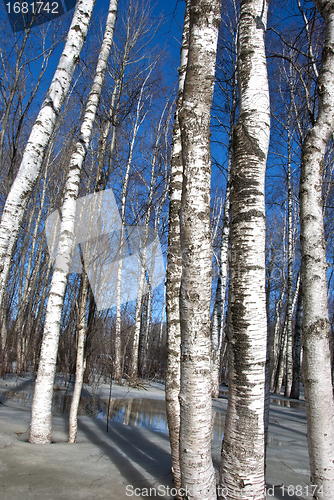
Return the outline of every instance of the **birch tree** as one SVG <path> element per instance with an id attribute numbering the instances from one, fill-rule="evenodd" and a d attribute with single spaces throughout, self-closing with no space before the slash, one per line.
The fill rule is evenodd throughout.
<path id="1" fill-rule="evenodd" d="M 234 144 L 231 179 L 231 234 L 232 254 L 230 286 L 231 290 L 231 327 L 229 331 L 229 384 L 228 405 L 221 456 L 220 487 L 224 489 L 224 498 L 234 500 L 243 498 L 261 500 L 265 498 L 264 486 L 265 450 L 264 422 L 265 378 L 267 330 L 265 292 L 265 220 L 264 187 L 266 163 L 269 144 L 270 114 L 268 82 L 265 49 L 265 34 L 267 18 L 267 0 L 242 0 L 240 7 L 238 46 L 239 118 L 234 131 Z"/>
<path id="2" fill-rule="evenodd" d="M 77 335 L 77 346 L 76 369 L 76 375 L 69 417 L 69 429 L 68 442 L 72 444 L 76 442 L 77 432 L 77 418 L 83 382 L 84 372 L 86 365 L 84 355 L 84 351 L 86 327 L 86 310 L 88 286 L 88 277 L 86 271 L 85 273 L 83 258 L 82 259 L 83 269 L 81 281 L 81 292 L 79 304 Z"/>
<path id="3" fill-rule="evenodd" d="M 298 295 L 297 304 L 294 333 L 293 340 L 293 376 L 290 397 L 294 399 L 299 399 L 300 393 L 301 356 L 302 317 L 302 286 L 300 278 L 299 280 Z"/>
<path id="4" fill-rule="evenodd" d="M 190 490 L 189 499 L 211 500 L 216 498 L 216 484 L 211 455 L 212 408 L 211 397 L 211 369 L 210 309 L 212 277 L 212 254 L 210 228 L 210 191 L 211 181 L 210 138 L 210 115 L 213 93 L 216 57 L 221 5 L 221 1 L 192 0 L 190 6 L 190 30 L 188 60 L 185 78 L 182 104 L 179 114 L 182 148 L 183 176 L 180 216 L 180 233 L 182 264 L 182 274 L 180 292 L 181 358 L 180 405 L 180 462 L 182 487 Z"/>
<path id="5" fill-rule="evenodd" d="M 310 462 L 311 482 L 318 487 L 314 494 L 315 499 L 332 498 L 334 485 L 334 408 L 329 341 L 330 329 L 327 298 L 327 270 L 322 197 L 322 179 L 325 154 L 334 129 L 334 15 L 333 2 L 329 0 L 314 0 L 315 5 L 325 21 L 325 38 L 322 55 L 322 64 L 318 80 L 319 96 L 318 115 L 315 123 L 306 136 L 302 149 L 300 188 L 301 248 L 302 259 L 301 264 L 302 297 L 303 305 L 303 363 L 307 421 L 307 431 Z"/>
<path id="6" fill-rule="evenodd" d="M 70 87 L 71 82 L 87 33 L 91 18 L 95 0 L 78 0 L 63 52 L 46 96 L 30 134 L 23 156 L 19 170 L 15 180 L 8 195 L 2 215 L 0 226 L 0 308 L 5 295 L 12 255 L 16 243 L 26 207 L 39 174 L 51 135 L 56 123 L 56 120 Z"/>
<path id="7" fill-rule="evenodd" d="M 239 13 L 236 1 L 232 0 L 227 2 L 222 13 L 220 41 L 218 47 L 218 54 L 216 82 L 218 98 L 215 97 L 212 115 L 215 121 L 218 132 L 220 136 L 226 135 L 227 153 L 226 180 L 225 203 L 222 218 L 222 230 L 219 254 L 219 266 L 216 292 L 211 324 L 212 356 L 212 396 L 218 398 L 222 367 L 222 362 L 227 349 L 227 345 L 225 332 L 224 319 L 226 293 L 228 274 L 228 257 L 230 238 L 230 180 L 233 145 L 233 129 L 236 121 L 237 101 L 237 63 L 236 59 L 237 51 L 237 31 Z M 212 219 L 217 218 L 211 214 Z"/>
<path id="8" fill-rule="evenodd" d="M 100 51 L 93 83 L 90 91 L 80 132 L 80 136 L 71 159 L 65 189 L 59 240 L 47 307 L 39 366 L 34 393 L 30 431 L 30 442 L 37 444 L 47 444 L 51 442 L 51 414 L 52 396 L 56 365 L 60 327 L 60 323 L 67 280 L 73 251 L 76 204 L 83 162 L 87 152 L 104 79 L 108 60 L 112 44 L 114 28 L 117 11 L 117 0 L 110 0 L 109 9 L 104 36 Z"/>
<path id="9" fill-rule="evenodd" d="M 286 323 L 286 334 L 287 338 L 286 355 L 286 371 L 285 396 L 289 398 L 291 390 L 293 373 L 293 361 L 292 357 L 293 339 L 293 309 L 292 305 L 293 299 L 293 255 L 294 251 L 293 246 L 293 221 L 292 192 L 291 169 L 291 145 L 290 122 L 292 107 L 292 102 L 290 102 L 287 124 L 288 138 L 287 179 L 287 226 L 288 242 L 287 257 L 288 261 L 287 278 L 287 300 Z"/>
<path id="10" fill-rule="evenodd" d="M 171 452 L 173 480 L 175 488 L 179 490 L 181 486 L 181 476 L 179 452 L 180 426 L 180 405 L 179 401 L 180 383 L 180 366 L 181 344 L 179 297 L 180 292 L 182 265 L 180 239 L 180 225 L 179 212 L 181 204 L 182 184 L 182 149 L 180 129 L 178 116 L 182 102 L 185 76 L 187 67 L 189 44 L 190 0 L 187 0 L 184 21 L 180 59 L 178 91 L 173 136 L 169 190 L 169 219 L 166 282 L 166 310 L 167 332 L 167 361 L 165 395 Z"/>
<path id="11" fill-rule="evenodd" d="M 214 307 L 211 330 L 212 350 L 212 396 L 218 398 L 219 392 L 221 365 L 222 352 L 225 340 L 223 325 L 226 289 L 228 273 L 228 257 L 230 233 L 230 180 L 233 145 L 233 129 L 235 121 L 237 102 L 237 76 L 236 67 L 234 67 L 233 83 L 232 90 L 232 103 L 231 107 L 228 152 L 227 179 L 225 202 L 223 216 L 223 225 L 220 249 L 220 263 L 215 302 Z"/>

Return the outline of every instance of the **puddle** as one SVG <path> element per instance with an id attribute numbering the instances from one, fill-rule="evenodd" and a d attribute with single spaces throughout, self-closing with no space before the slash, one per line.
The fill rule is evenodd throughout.
<path id="1" fill-rule="evenodd" d="M 109 414 L 109 422 L 118 422 L 124 425 L 146 427 L 158 432 L 168 434 L 168 427 L 165 408 L 165 401 L 152 399 L 140 398 L 133 398 L 111 399 L 108 414 L 108 402 L 98 397 L 81 397 L 80 401 L 78 414 L 100 419 L 106 421 Z M 64 391 L 55 391 L 53 398 L 52 411 L 54 415 L 69 415 L 72 397 L 64 393 Z M 213 411 L 213 417 L 214 423 L 212 443 L 213 447 L 220 449 L 224 430 L 225 418 L 225 414 L 217 411 Z M 0 393 L 0 398 L 2 396 L 15 402 L 19 403 L 21 407 L 31 408 L 33 396 L 33 392 L 8 392 Z M 271 402 L 286 407 L 301 409 L 305 408 L 305 401 L 291 401 L 278 398 L 271 398 Z M 269 446 L 283 446 L 281 440 L 269 435 L 268 440 Z"/>
<path id="2" fill-rule="evenodd" d="M 168 427 L 164 400 L 156 400 L 143 398 L 111 399 L 108 413 L 108 402 L 97 397 L 81 397 L 79 407 L 78 414 L 100 419 L 106 420 L 109 413 L 109 421 L 113 421 L 133 426 L 141 426 L 149 428 L 155 431 L 162 432 L 168 434 Z M 69 415 L 72 397 L 61 392 L 55 392 L 53 397 L 52 408 L 53 415 Z M 15 402 L 19 402 L 22 407 L 31 408 L 33 393 L 23 392 L 2 392 L 0 395 Z M 213 441 L 221 443 L 224 428 L 225 416 L 221 413 L 213 411 L 214 420 Z"/>

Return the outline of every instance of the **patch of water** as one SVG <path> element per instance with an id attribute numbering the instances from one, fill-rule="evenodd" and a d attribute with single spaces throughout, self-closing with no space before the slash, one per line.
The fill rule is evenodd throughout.
<path id="1" fill-rule="evenodd" d="M 143 398 L 111 399 L 108 411 L 108 402 L 98 397 L 81 397 L 79 407 L 78 414 L 100 419 L 106 420 L 108 414 L 110 422 L 118 422 L 126 425 L 146 427 L 159 432 L 168 433 L 168 427 L 164 400 L 156 400 Z M 52 411 L 54 415 L 69 415 L 72 397 L 60 391 L 54 393 L 52 404 Z M 0 398 L 4 397 L 20 404 L 20 406 L 27 408 L 31 408 L 33 397 L 33 392 L 8 392 L 0 393 Z M 213 435 L 213 441 L 221 443 L 224 427 L 225 417 L 222 413 L 213 411 L 214 424 Z"/>

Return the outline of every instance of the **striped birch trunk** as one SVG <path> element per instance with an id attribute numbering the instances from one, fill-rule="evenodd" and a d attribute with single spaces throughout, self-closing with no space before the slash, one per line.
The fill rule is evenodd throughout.
<path id="1" fill-rule="evenodd" d="M 182 264 L 182 272 L 180 296 L 181 352 L 180 413 L 180 450 L 181 486 L 188 489 L 187 498 L 195 500 L 216 500 L 216 483 L 211 454 L 212 421 L 210 311 L 212 279 L 212 254 L 210 226 L 211 157 L 210 144 L 210 116 L 213 94 L 218 36 L 221 12 L 221 0 L 192 0 L 190 6 L 190 29 L 188 61 L 184 84 L 183 99 L 179 113 L 182 147 L 183 177 L 180 218 L 180 233 Z"/>
<path id="2" fill-rule="evenodd" d="M 232 258 L 230 275 L 231 297 L 231 328 L 229 332 L 229 385 L 228 404 L 221 458 L 220 481 L 220 497 L 229 500 L 265 500 L 265 439 L 264 418 L 266 357 L 267 351 L 267 331 L 265 277 L 265 194 L 264 187 L 266 164 L 269 144 L 270 118 L 269 92 L 265 48 L 265 36 L 267 17 L 267 0 L 242 0 L 240 8 L 238 47 L 239 119 L 234 131 L 234 146 L 231 179 L 231 240 Z"/>
<path id="3" fill-rule="evenodd" d="M 287 180 L 288 202 L 288 212 L 287 216 L 288 222 L 287 226 L 288 238 L 288 244 L 287 257 L 288 261 L 287 278 L 287 296 L 286 327 L 287 331 L 286 360 L 286 371 L 285 394 L 286 397 L 290 397 L 293 373 L 293 359 L 292 355 L 293 345 L 293 308 L 292 304 L 293 300 L 293 259 L 294 255 L 293 234 L 292 192 L 291 171 L 291 144 L 290 121 L 290 115 L 292 112 L 292 103 L 290 106 L 288 120 L 288 137 Z"/>
<path id="4" fill-rule="evenodd" d="M 72 79 L 87 33 L 91 18 L 95 0 L 78 0 L 76 6 L 64 49 L 60 58 L 58 65 L 44 101 L 36 119 L 26 146 L 17 176 L 8 195 L 1 218 L 0 229 L 0 308 L 6 292 L 12 255 L 19 233 L 25 210 L 38 177 L 49 142 L 56 123 L 57 118 L 69 90 Z"/>
<path id="5" fill-rule="evenodd" d="M 69 418 L 69 429 L 68 442 L 72 444 L 76 442 L 77 432 L 77 418 L 81 394 L 86 363 L 85 362 L 84 351 L 86 328 L 86 310 L 88 286 L 89 286 L 87 274 L 83 268 L 81 287 L 81 294 L 79 308 L 79 320 L 77 330 L 77 345 L 76 368 L 76 375 L 70 411 Z"/>
<path id="6" fill-rule="evenodd" d="M 301 356 L 301 348 L 302 326 L 302 317 L 303 313 L 302 300 L 302 285 L 299 272 L 298 281 L 298 296 L 296 313 L 294 333 L 293 340 L 293 377 L 291 390 L 290 397 L 294 399 L 299 399 L 300 395 Z"/>
<path id="7" fill-rule="evenodd" d="M 141 261 L 140 277 L 138 283 L 138 287 L 136 307 L 135 316 L 134 335 L 133 342 L 130 359 L 129 368 L 129 376 L 132 384 L 136 384 L 138 375 L 139 347 L 140 334 L 143 299 L 146 286 L 146 279 L 145 275 L 147 256 L 147 251 L 146 247 L 147 241 L 147 228 L 146 223 L 143 228 L 142 235 L 142 252 L 140 257 Z"/>
<path id="8" fill-rule="evenodd" d="M 188 58 L 190 19 L 190 0 L 187 0 L 185 14 L 180 59 L 178 93 L 174 125 L 169 190 L 169 222 L 166 279 L 166 316 L 167 338 L 167 359 L 165 395 L 168 425 L 171 450 L 172 468 L 174 486 L 178 491 L 181 486 L 181 477 L 179 451 L 180 439 L 180 405 L 179 401 L 180 383 L 180 367 L 181 345 L 180 317 L 179 300 L 182 268 L 180 238 L 180 225 L 179 212 L 181 204 L 183 166 L 182 165 L 182 152 L 181 137 L 178 116 L 183 97 L 184 82 Z M 180 494 L 175 498 L 181 498 Z"/>
<path id="9" fill-rule="evenodd" d="M 82 165 L 89 145 L 93 125 L 105 75 L 108 60 L 112 44 L 114 28 L 117 11 L 117 0 L 111 0 L 110 3 L 105 32 L 98 60 L 93 84 L 89 95 L 84 117 L 80 132 L 80 136 L 71 159 L 65 190 L 59 240 L 47 307 L 45 321 L 43 338 L 40 356 L 40 360 L 33 398 L 30 432 L 30 442 L 37 444 L 47 444 L 51 442 L 52 427 L 51 422 L 51 411 L 53 388 L 56 366 L 61 318 L 67 280 L 71 262 L 73 250 L 76 207 L 76 200 L 78 193 Z"/>
<path id="10" fill-rule="evenodd" d="M 221 357 L 222 349 L 225 338 L 223 324 L 225 301 L 226 287 L 228 271 L 229 226 L 230 228 L 229 219 L 230 202 L 229 169 L 228 171 L 228 184 L 226 190 L 226 195 L 223 219 L 223 225 L 222 238 L 220 250 L 220 266 L 213 315 L 211 331 L 212 353 L 212 371 L 211 375 L 212 379 L 212 397 L 217 398 L 219 397 L 219 393 L 221 365 Z"/>
<path id="11" fill-rule="evenodd" d="M 322 178 L 325 153 L 334 130 L 334 12 L 332 0 L 314 0 L 315 5 L 325 21 L 325 38 L 322 56 L 322 64 L 318 79 L 319 95 L 318 117 L 313 127 L 307 134 L 302 149 L 300 188 L 301 248 L 301 270 L 303 313 L 303 367 L 307 420 L 307 431 L 312 485 L 318 486 L 313 498 L 320 499 L 332 498 L 334 489 L 334 409 L 329 339 L 330 333 L 330 326 L 328 314 L 326 246 L 325 242 L 322 191 Z"/>
<path id="12" fill-rule="evenodd" d="M 211 334 L 212 344 L 212 397 L 219 398 L 219 390 L 221 371 L 221 362 L 222 352 L 225 340 L 223 324 L 225 304 L 226 287 L 228 274 L 228 257 L 230 233 L 230 181 L 233 147 L 233 130 L 235 122 L 235 118 L 237 105 L 237 68 L 235 63 L 234 70 L 234 74 L 232 94 L 232 106 L 230 118 L 230 125 L 228 151 L 227 182 L 223 221 L 223 226 L 220 250 L 220 265 L 215 304 L 214 308 Z"/>

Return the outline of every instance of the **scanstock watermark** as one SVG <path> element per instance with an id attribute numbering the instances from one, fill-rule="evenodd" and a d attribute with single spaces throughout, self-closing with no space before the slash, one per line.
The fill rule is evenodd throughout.
<path id="1" fill-rule="evenodd" d="M 32 0 L 28 1 L 16 0 L 3 0 L 5 7 L 13 32 L 22 31 L 53 20 L 61 16 L 75 7 L 76 0 L 58 0 L 44 1 Z"/>
<path id="2" fill-rule="evenodd" d="M 183 498 L 192 498 L 202 493 L 202 487 L 196 486 L 181 488 L 178 491 L 175 487 L 171 488 L 162 484 L 157 487 L 138 487 L 128 484 L 126 487 L 126 496 L 128 497 L 173 498 L 178 494 Z M 295 499 L 299 498 L 303 500 L 314 498 L 316 491 L 319 495 L 323 495 L 323 488 L 315 485 L 273 485 L 264 488 L 265 497 L 268 498 L 274 497 L 279 498 L 291 498 Z M 219 500 L 226 500 L 231 497 L 247 499 L 256 497 L 256 492 L 250 485 L 242 489 L 228 489 L 224 486 L 217 486 L 216 490 Z"/>
<path id="3" fill-rule="evenodd" d="M 83 267 L 87 274 L 98 310 L 111 308 L 117 305 L 117 284 L 120 291 L 121 303 L 127 303 L 137 298 L 139 286 L 143 294 L 158 287 L 165 279 L 165 268 L 162 249 L 158 236 L 154 228 L 138 225 L 123 225 L 112 189 L 108 189 L 77 199 L 74 238 L 74 250 L 69 273 L 82 273 Z M 60 235 L 61 218 L 57 209 L 46 219 L 45 228 L 49 253 L 55 261 Z M 67 264 L 60 255 L 56 263 L 58 267 L 64 265 L 67 269 Z M 120 266 L 122 271 L 120 280 Z"/>

